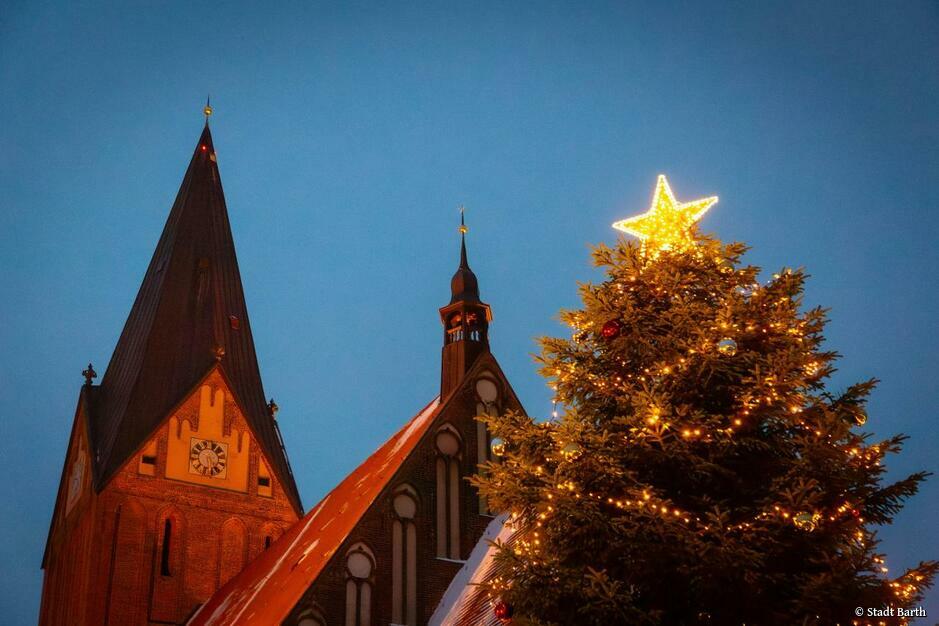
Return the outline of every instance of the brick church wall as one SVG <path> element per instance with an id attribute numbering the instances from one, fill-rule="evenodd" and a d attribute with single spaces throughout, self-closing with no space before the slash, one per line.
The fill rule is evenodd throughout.
<path id="1" fill-rule="evenodd" d="M 464 480 L 477 472 L 477 398 L 473 388 L 474 378 L 470 376 L 436 418 L 420 442 L 350 534 L 337 549 L 320 575 L 293 610 L 284 624 L 290 626 L 297 624 L 304 612 L 312 609 L 325 617 L 326 626 L 345 625 L 346 582 L 348 578 L 346 560 L 349 549 L 359 543 L 364 543 L 375 556 L 375 565 L 373 578 L 371 626 L 392 624 L 392 530 L 395 518 L 392 501 L 401 486 L 407 484 L 414 488 L 418 496 L 418 509 L 415 519 L 417 535 L 417 624 L 426 624 L 454 576 L 462 566 L 462 562 L 437 557 L 436 526 L 436 462 L 438 454 L 434 442 L 440 426 L 450 424 L 458 430 L 462 439 L 460 472 L 463 479 L 460 491 L 460 559 L 466 559 L 492 519 L 487 511 L 481 511 L 481 504 L 476 489 Z M 509 391 L 507 382 L 499 376 L 504 410 L 522 410 Z"/>
<path id="2" fill-rule="evenodd" d="M 47 557 L 40 625 L 130 626 L 148 624 L 183 624 L 197 606 L 206 600 L 217 588 L 264 549 L 266 536 L 276 539 L 299 518 L 277 479 L 272 476 L 272 497 L 257 496 L 259 449 L 251 439 L 247 493 L 215 488 L 165 478 L 168 442 L 173 422 L 167 420 L 141 451 L 156 442 L 156 463 L 152 477 L 139 471 L 141 452 L 135 453 L 97 495 L 89 488 L 68 515 L 60 515 L 54 524 Z M 228 394 L 225 407 L 226 427 L 243 432 L 248 425 Z M 166 518 L 172 521 L 168 577 L 161 574 L 162 540 Z M 192 415 L 198 412 L 199 393 L 195 394 L 177 409 L 175 416 Z M 215 389 L 224 384 L 219 376 L 205 381 Z"/>

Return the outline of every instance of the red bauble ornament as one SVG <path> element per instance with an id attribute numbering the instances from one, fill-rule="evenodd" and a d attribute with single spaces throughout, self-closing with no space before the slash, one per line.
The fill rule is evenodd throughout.
<path id="1" fill-rule="evenodd" d="M 496 618 L 505 623 L 510 622 L 513 614 L 513 609 L 511 605 L 503 601 L 499 601 L 494 608 L 494 614 Z"/>
<path id="2" fill-rule="evenodd" d="M 614 319 L 608 321 L 602 326 L 601 331 L 603 338 L 608 340 L 616 338 L 621 333 L 621 323 Z"/>

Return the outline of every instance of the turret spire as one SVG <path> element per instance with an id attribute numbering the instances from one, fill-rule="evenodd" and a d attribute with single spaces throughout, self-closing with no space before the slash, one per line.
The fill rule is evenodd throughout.
<path id="1" fill-rule="evenodd" d="M 460 264 L 451 281 L 451 299 L 449 304 L 439 310 L 445 329 L 442 366 L 441 375 L 441 398 L 445 397 L 455 387 L 478 356 L 488 350 L 488 323 L 492 317 L 490 307 L 481 301 L 477 277 L 469 267 L 466 248 L 466 235 L 468 229 L 465 223 L 465 208 L 460 206 L 461 216 L 459 230 L 461 237 Z"/>
<path id="2" fill-rule="evenodd" d="M 451 299 L 450 304 L 461 301 L 480 303 L 478 281 L 475 275 L 469 267 L 466 248 L 466 235 L 468 228 L 465 224 L 465 209 L 461 204 L 460 209 L 460 223 L 459 230 L 461 237 L 461 249 L 460 264 L 451 281 Z"/>

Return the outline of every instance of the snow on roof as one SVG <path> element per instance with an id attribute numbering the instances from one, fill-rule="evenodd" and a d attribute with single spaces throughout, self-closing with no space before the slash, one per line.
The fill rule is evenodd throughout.
<path id="1" fill-rule="evenodd" d="M 285 618 L 322 571 L 327 563 L 420 440 L 440 408 L 439 396 L 379 448 L 282 536 L 230 581 L 209 598 L 187 624 L 191 626 L 230 625 L 255 626 L 278 624 Z"/>
<path id="2" fill-rule="evenodd" d="M 492 520 L 464 566 L 453 579 L 429 621 L 427 626 L 496 626 L 502 623 L 495 617 L 493 610 L 493 602 L 479 584 L 487 580 L 494 573 L 496 549 L 492 542 L 511 543 L 515 530 L 511 524 L 506 523 L 507 515 L 502 514 Z"/>

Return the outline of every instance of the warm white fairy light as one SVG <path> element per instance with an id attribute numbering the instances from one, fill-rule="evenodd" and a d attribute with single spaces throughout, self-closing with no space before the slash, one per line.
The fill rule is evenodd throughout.
<path id="1" fill-rule="evenodd" d="M 654 253 L 659 250 L 686 250 L 694 246 L 694 240 L 691 234 L 691 227 L 718 201 L 718 197 L 714 196 L 683 203 L 677 201 L 664 175 L 659 175 L 650 209 L 646 213 L 616 222 L 612 227 L 637 237 L 642 241 L 644 248 Z"/>

